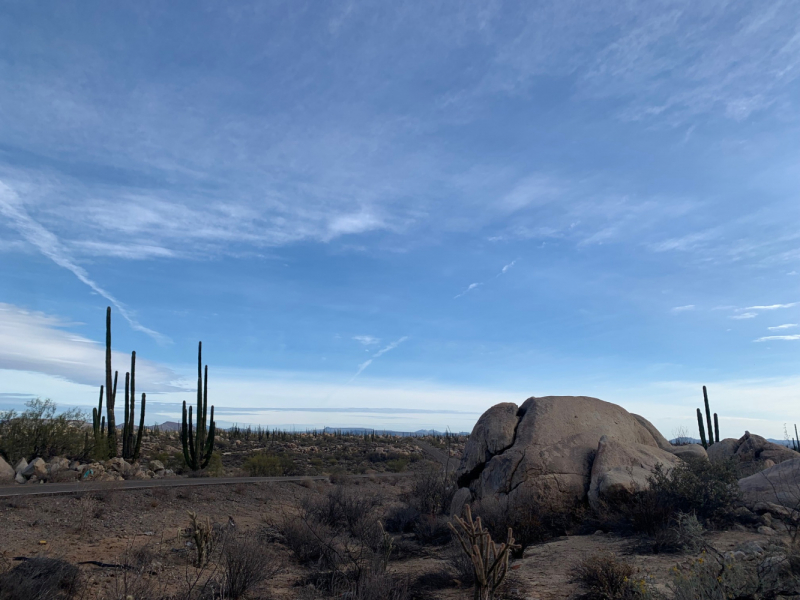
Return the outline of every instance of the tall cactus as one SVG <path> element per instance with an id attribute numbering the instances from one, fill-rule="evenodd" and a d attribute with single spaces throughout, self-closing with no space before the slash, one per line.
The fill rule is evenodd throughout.
<path id="1" fill-rule="evenodd" d="M 92 408 L 93 424 L 93 432 L 95 440 L 95 443 L 99 443 L 104 435 L 104 427 L 100 426 L 105 424 L 103 420 L 101 424 L 102 409 L 103 403 L 104 386 L 100 386 L 98 409 Z"/>
<path id="2" fill-rule="evenodd" d="M 142 394 L 142 403 L 140 409 L 140 421 L 138 433 L 134 435 L 135 409 L 135 374 L 136 352 L 133 351 L 131 357 L 131 369 L 130 374 L 126 373 L 125 406 L 122 446 L 122 455 L 124 459 L 131 461 L 137 461 L 140 453 L 145 413 L 145 394 Z"/>
<path id="3" fill-rule="evenodd" d="M 105 359 L 107 422 L 108 430 L 107 436 L 109 457 L 115 457 L 117 454 L 117 439 L 116 424 L 114 412 L 118 372 L 114 373 L 113 381 L 112 383 L 111 344 L 111 306 L 107 307 L 106 322 L 106 350 Z"/>
<path id="4" fill-rule="evenodd" d="M 714 431 L 712 428 L 712 424 L 711 415 L 708 397 L 706 386 L 703 386 L 703 392 L 705 408 L 708 430 L 708 446 L 713 445 L 714 441 Z"/>
<path id="5" fill-rule="evenodd" d="M 185 461 L 188 467 L 195 471 L 206 468 L 213 452 L 214 440 L 216 428 L 214 420 L 214 406 L 211 407 L 211 417 L 207 427 L 207 412 L 208 406 L 207 397 L 208 365 L 205 366 L 205 375 L 203 379 L 202 358 L 202 341 L 198 348 L 197 413 L 196 432 L 193 432 L 192 419 L 192 407 L 187 408 L 185 400 L 183 403 L 181 439 Z"/>
<path id="6" fill-rule="evenodd" d="M 702 413 L 698 407 L 697 412 L 697 417 L 701 442 L 704 448 L 707 449 L 708 445 L 706 440 L 705 431 Z"/>

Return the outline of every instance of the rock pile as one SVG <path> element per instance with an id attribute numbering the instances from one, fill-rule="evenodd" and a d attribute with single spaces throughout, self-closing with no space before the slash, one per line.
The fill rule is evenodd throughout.
<path id="1" fill-rule="evenodd" d="M 61 457 L 55 457 L 46 462 L 41 458 L 35 458 L 29 464 L 23 457 L 13 469 L 0 456 L 0 483 L 10 483 L 14 481 L 20 484 L 26 484 L 56 481 L 60 482 L 77 481 L 113 481 L 127 479 L 144 479 L 170 477 L 176 475 L 173 471 L 165 468 L 161 462 L 156 460 L 152 461 L 146 466 L 135 463 L 131 464 L 120 458 L 115 458 L 102 462 L 95 462 L 84 464 Z"/>

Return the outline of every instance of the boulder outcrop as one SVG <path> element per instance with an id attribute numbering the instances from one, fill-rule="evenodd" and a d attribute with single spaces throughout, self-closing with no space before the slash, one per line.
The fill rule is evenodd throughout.
<path id="1" fill-rule="evenodd" d="M 784 461 L 764 470 L 739 480 L 739 487 L 742 494 L 742 501 L 747 507 L 757 511 L 761 507 L 767 504 L 772 504 L 782 506 L 796 513 L 800 511 L 800 457 Z"/>
<path id="2" fill-rule="evenodd" d="M 478 421 L 465 447 L 465 451 L 457 473 L 459 488 L 469 488 L 471 500 L 503 494 L 512 500 L 516 497 L 532 497 L 543 502 L 570 505 L 576 500 L 583 500 L 591 490 L 596 501 L 607 490 L 617 492 L 627 485 L 631 489 L 628 469 L 636 473 L 635 479 L 643 483 L 655 463 L 661 462 L 670 468 L 678 459 L 669 451 L 672 447 L 648 420 L 627 412 L 620 406 L 590 397 L 556 397 L 528 398 L 520 407 L 510 403 L 499 404 L 486 411 Z M 596 455 L 601 458 L 595 470 Z M 467 501 L 463 492 L 458 497 Z"/>

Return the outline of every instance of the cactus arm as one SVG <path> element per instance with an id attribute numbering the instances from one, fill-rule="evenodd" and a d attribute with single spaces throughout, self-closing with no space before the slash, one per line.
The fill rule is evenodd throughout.
<path id="1" fill-rule="evenodd" d="M 187 411 L 186 400 L 183 401 L 182 416 L 181 441 L 185 462 L 187 466 L 191 466 L 189 450 L 188 436 Z"/>
<path id="2" fill-rule="evenodd" d="M 132 456 L 134 449 L 134 433 L 135 411 L 135 371 L 136 353 L 134 350 L 131 355 L 131 371 L 130 394 L 131 398 L 129 415 L 125 415 L 128 422 L 128 439 L 127 444 L 128 452 L 128 456 Z"/>
<path id="3" fill-rule="evenodd" d="M 141 403 L 140 416 L 139 429 L 137 433 L 134 451 L 133 454 L 133 461 L 138 460 L 140 454 L 142 438 L 144 429 L 145 414 L 146 400 L 146 395 L 142 392 Z"/>
<path id="4" fill-rule="evenodd" d="M 701 441 L 704 448 L 707 449 L 708 447 L 707 440 L 706 442 L 705 432 L 702 414 L 699 408 L 697 410 L 697 417 Z"/>
<path id="5" fill-rule="evenodd" d="M 717 413 L 714 413 L 714 431 L 715 443 L 719 443 L 719 430 L 718 417 Z"/>
<path id="6" fill-rule="evenodd" d="M 214 440 L 216 429 L 214 418 L 214 408 L 212 405 L 211 410 L 211 417 L 206 444 L 204 451 L 204 459 L 201 468 L 207 468 L 213 453 Z"/>
<path id="7" fill-rule="evenodd" d="M 128 440 L 129 415 L 130 399 L 129 395 L 130 387 L 130 373 L 126 371 L 125 383 L 124 406 L 124 420 L 122 436 L 122 454 L 123 458 L 129 457 Z"/>
<path id="8" fill-rule="evenodd" d="M 706 386 L 703 386 L 703 392 L 705 408 L 708 430 L 708 445 L 713 445 L 714 441 L 713 437 L 713 433 L 711 415 L 709 403 Z"/>

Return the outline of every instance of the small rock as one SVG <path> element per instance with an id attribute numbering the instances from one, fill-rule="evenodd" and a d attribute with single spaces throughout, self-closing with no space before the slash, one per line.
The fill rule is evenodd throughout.
<path id="1" fill-rule="evenodd" d="M 20 460 L 14 468 L 16 473 L 19 473 L 23 471 L 28 465 L 28 463 L 25 458 L 21 458 Z"/>
<path id="2" fill-rule="evenodd" d="M 738 546 L 734 551 L 739 551 L 747 555 L 760 555 L 764 553 L 763 549 L 757 542 L 753 541 L 749 541 Z"/>
<path id="3" fill-rule="evenodd" d="M 37 457 L 28 464 L 22 471 L 22 475 L 29 478 L 35 475 L 40 478 L 46 477 L 47 473 L 47 467 L 45 461 L 42 459 Z"/>
<path id="4" fill-rule="evenodd" d="M 165 470 L 165 466 L 164 465 L 161 461 L 157 460 L 151 460 L 148 464 L 149 471 L 150 470 L 156 472 Z"/>
<path id="5" fill-rule="evenodd" d="M 17 473 L 14 479 L 16 483 L 21 484 L 25 484 L 27 480 L 26 479 L 21 473 Z"/>
<path id="6" fill-rule="evenodd" d="M 769 512 L 767 512 L 761 515 L 761 523 L 766 526 L 770 527 L 771 526 L 773 521 L 772 516 Z"/>
<path id="7" fill-rule="evenodd" d="M 758 527 L 758 533 L 764 535 L 768 536 L 772 536 L 776 535 L 777 532 L 772 528 L 765 525 L 763 525 Z"/>

